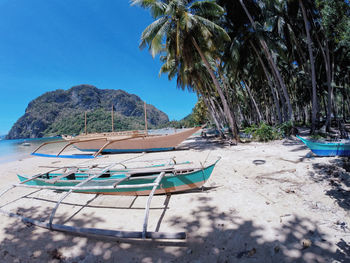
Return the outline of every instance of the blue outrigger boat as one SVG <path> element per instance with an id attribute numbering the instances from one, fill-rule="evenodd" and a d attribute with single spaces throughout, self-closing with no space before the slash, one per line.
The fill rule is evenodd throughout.
<path id="1" fill-rule="evenodd" d="M 17 187 L 22 187 L 38 189 L 47 189 L 64 191 L 52 211 L 48 222 L 25 217 L 19 214 L 6 211 L 0 208 L 0 213 L 19 219 L 23 222 L 32 224 L 40 227 L 58 231 L 87 235 L 100 236 L 106 236 L 118 238 L 185 239 L 187 234 L 183 232 L 167 233 L 169 232 L 151 232 L 147 231 L 147 226 L 151 200 L 154 194 L 168 194 L 174 192 L 183 191 L 200 187 L 208 180 L 219 159 L 209 165 L 201 165 L 197 168 L 192 167 L 191 162 L 176 163 L 174 159 L 172 164 L 161 164 L 143 167 L 127 168 L 122 163 L 115 163 L 101 167 L 95 165 L 87 167 L 75 166 L 67 167 L 58 167 L 48 172 L 31 176 L 17 175 L 21 182 L 11 186 L 0 193 L 0 197 L 10 190 Z M 145 209 L 143 226 L 142 231 L 131 231 L 78 227 L 53 223 L 54 217 L 59 206 L 66 197 L 73 192 L 83 193 L 122 195 L 148 195 Z M 113 168 L 119 164 L 123 165 L 123 169 L 114 170 Z"/>
<path id="2" fill-rule="evenodd" d="M 68 191 L 71 190 L 74 192 L 113 195 L 149 195 L 158 177 L 162 174 L 159 184 L 155 190 L 155 194 L 164 194 L 188 190 L 201 187 L 209 178 L 218 160 L 209 166 L 195 168 L 191 167 L 185 168 L 176 168 L 175 165 L 169 166 L 159 165 L 140 168 L 130 169 L 108 170 L 110 169 L 98 170 L 80 169 L 72 168 L 67 171 L 60 173 L 55 171 L 42 174 L 31 177 L 26 175 L 17 175 L 19 179 L 26 187 Z"/>
<path id="3" fill-rule="evenodd" d="M 314 153 L 319 156 L 350 156 L 350 142 L 327 142 L 311 141 L 306 139 L 299 136 L 295 136 L 298 138 Z"/>

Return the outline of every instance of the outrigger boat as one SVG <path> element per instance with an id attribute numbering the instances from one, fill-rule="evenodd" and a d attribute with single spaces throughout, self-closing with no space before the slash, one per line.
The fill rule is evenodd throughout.
<path id="1" fill-rule="evenodd" d="M 149 195 L 153 188 L 153 185 L 159 176 L 164 173 L 161 177 L 159 184 L 155 190 L 155 194 L 164 194 L 188 190 L 201 187 L 209 178 L 215 166 L 216 162 L 205 167 L 186 167 L 177 168 L 181 164 L 177 164 L 162 166 L 152 166 L 140 168 L 112 170 L 104 170 L 93 168 L 91 169 L 63 168 L 64 172 L 60 173 L 56 171 L 50 172 L 32 177 L 25 175 L 18 175 L 19 180 L 27 187 L 32 188 L 71 191 L 82 193 L 108 194 L 111 195 Z"/>
<path id="2" fill-rule="evenodd" d="M 295 136 L 298 138 L 314 153 L 319 156 L 350 156 L 350 141 L 344 142 L 327 142 L 311 141 L 306 139 L 299 136 Z"/>
<path id="3" fill-rule="evenodd" d="M 33 155 L 47 157 L 78 158 L 94 158 L 101 153 L 125 153 L 165 151 L 173 150 L 179 144 L 197 131 L 201 129 L 202 127 L 191 128 L 174 134 L 156 134 L 152 135 L 148 133 L 147 124 L 147 118 L 146 103 L 144 103 L 145 129 L 142 131 L 128 131 L 114 132 L 114 126 L 113 122 L 114 118 L 113 111 L 114 107 L 112 105 L 112 132 L 87 134 L 87 122 L 86 111 L 85 114 L 85 133 L 74 137 L 68 136 L 62 136 L 63 140 L 44 143 L 31 153 Z M 62 143 L 63 141 L 68 143 L 55 155 L 46 154 L 36 152 L 44 146 L 50 144 Z M 96 152 L 92 155 L 60 155 L 64 150 L 71 145 L 80 150 L 86 152 Z"/>
<path id="4" fill-rule="evenodd" d="M 74 137 L 62 137 L 66 140 L 60 141 L 46 142 L 39 146 L 32 154 L 37 156 L 52 157 L 91 158 L 97 157 L 100 153 L 128 153 L 143 152 L 166 151 L 172 150 L 179 144 L 197 131 L 203 127 L 195 127 L 174 134 L 158 135 L 151 135 L 144 131 L 137 131 L 115 132 L 81 135 Z M 50 144 L 61 143 L 63 142 L 68 142 L 58 153 L 57 155 L 51 155 L 39 153 L 37 151 L 44 146 Z M 64 155 L 60 155 L 67 147 L 72 145 L 81 151 L 88 152 L 95 152 L 93 156 L 85 155 L 74 156 Z"/>
<path id="5" fill-rule="evenodd" d="M 216 161 L 208 165 L 199 167 L 191 167 L 189 162 L 175 164 L 175 162 L 167 164 L 156 165 L 138 168 L 126 168 L 122 163 L 114 163 L 109 165 L 101 166 L 94 165 L 87 167 L 69 166 L 56 168 L 47 172 L 31 176 L 17 175 L 21 182 L 12 185 L 7 189 L 0 193 L 0 197 L 13 188 L 20 187 L 39 189 L 48 189 L 65 191 L 64 195 L 60 198 L 53 210 L 50 217 L 49 222 L 42 222 L 0 209 L 0 212 L 9 216 L 18 218 L 22 221 L 53 230 L 83 234 L 87 234 L 109 236 L 121 238 L 138 238 L 177 239 L 182 239 L 186 238 L 186 233 L 182 232 L 175 233 L 153 232 L 147 232 L 147 226 L 149 211 L 151 200 L 154 194 L 167 194 L 201 187 L 209 178 L 220 157 Z M 53 224 L 53 219 L 58 208 L 62 201 L 73 192 L 82 193 L 130 195 L 148 195 L 146 206 L 142 232 L 109 230 L 103 229 L 75 227 L 65 225 Z M 123 169 L 112 169 L 119 164 L 123 165 Z"/>

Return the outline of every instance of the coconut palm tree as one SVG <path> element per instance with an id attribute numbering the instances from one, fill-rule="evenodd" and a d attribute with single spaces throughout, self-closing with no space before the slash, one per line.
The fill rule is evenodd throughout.
<path id="1" fill-rule="evenodd" d="M 146 9 L 149 9 L 152 15 L 156 20 L 145 29 L 142 34 L 140 48 L 148 46 L 153 56 L 162 53 L 168 53 L 175 64 L 178 75 L 180 69 L 187 69 L 199 61 L 198 55 L 206 68 L 218 93 L 223 105 L 224 112 L 234 136 L 238 141 L 238 133 L 235 123 L 236 121 L 230 109 L 214 68 L 210 62 L 215 60 L 215 55 L 218 54 L 223 42 L 230 39 L 228 35 L 224 29 L 214 22 L 224 15 L 224 9 L 212 1 L 176 0 L 132 0 L 132 5 L 138 5 Z"/>

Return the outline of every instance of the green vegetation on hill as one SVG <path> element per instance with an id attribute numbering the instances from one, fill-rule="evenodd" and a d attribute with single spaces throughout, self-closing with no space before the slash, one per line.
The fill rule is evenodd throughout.
<path id="1" fill-rule="evenodd" d="M 144 129 L 144 102 L 137 96 L 126 92 L 122 90 L 101 90 L 91 85 L 79 85 L 67 90 L 58 90 L 45 93 L 29 103 L 24 115 L 14 124 L 6 138 L 8 139 L 29 138 L 36 138 L 66 134 L 78 134 L 84 131 L 84 113 L 87 112 L 87 126 L 88 132 L 107 132 L 112 130 L 111 123 L 111 108 L 113 104 L 115 109 L 114 130 Z M 147 121 L 150 128 L 168 123 L 168 116 L 164 113 L 154 107 L 153 105 L 147 104 Z"/>
<path id="2" fill-rule="evenodd" d="M 74 135 L 79 134 L 84 132 L 85 126 L 84 124 L 85 122 L 84 112 L 78 112 L 67 117 L 58 119 L 48 128 L 44 132 L 44 136 L 51 136 L 59 134 L 69 134 Z M 91 133 L 98 132 L 112 132 L 111 119 L 111 112 L 105 110 L 101 108 L 87 113 L 87 132 Z M 114 114 L 114 130 L 116 131 L 129 130 L 144 129 L 144 120 L 136 117 L 129 117 L 123 116 L 119 114 Z M 149 127 L 152 128 L 153 124 Z"/>

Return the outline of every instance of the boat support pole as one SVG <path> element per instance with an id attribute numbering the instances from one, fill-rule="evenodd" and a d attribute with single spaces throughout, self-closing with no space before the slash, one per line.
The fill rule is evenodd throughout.
<path id="1" fill-rule="evenodd" d="M 139 137 L 143 137 L 142 135 L 140 136 L 131 136 L 126 138 L 118 139 L 113 139 L 107 140 L 107 141 L 94 155 L 94 157 L 96 157 L 109 145 L 115 142 L 117 142 L 131 139 Z"/>
<path id="2" fill-rule="evenodd" d="M 58 208 L 61 203 L 67 196 L 73 192 L 73 189 L 70 189 L 68 192 L 63 195 L 57 203 L 52 212 L 50 216 L 49 222 L 49 226 L 52 231 L 52 224 L 54 216 Z M 89 177 L 80 183 L 75 186 L 78 187 L 79 187 L 88 182 L 102 175 L 106 172 L 111 168 L 117 164 L 113 163 L 98 173 L 94 175 Z"/>
<path id="3" fill-rule="evenodd" d="M 37 152 L 39 149 L 46 145 L 51 144 L 58 143 L 67 142 L 64 140 L 60 140 L 58 141 L 54 141 L 46 142 L 42 144 L 38 147 L 31 153 L 33 153 Z"/>
<path id="4" fill-rule="evenodd" d="M 151 200 L 157 187 L 158 187 L 162 178 L 164 177 L 165 173 L 166 172 L 161 172 L 156 179 L 154 183 L 153 189 L 152 190 L 149 196 L 146 204 L 146 208 L 145 213 L 143 226 L 142 239 L 144 239 L 146 238 L 147 228 L 149 212 Z"/>
<path id="5" fill-rule="evenodd" d="M 35 179 L 41 176 L 47 174 L 45 173 L 40 173 L 42 174 L 38 174 L 34 176 L 19 183 L 19 185 L 22 185 L 25 183 Z M 8 188 L 7 188 L 1 192 L 0 193 L 0 197 L 6 193 L 10 190 L 18 186 L 18 185 L 12 185 Z M 48 173 L 54 171 L 56 171 L 61 169 L 63 168 L 58 168 L 54 169 L 46 173 Z"/>
<path id="6" fill-rule="evenodd" d="M 0 197 L 10 190 L 16 187 L 16 186 L 13 185 L 4 190 L 0 193 Z"/>

